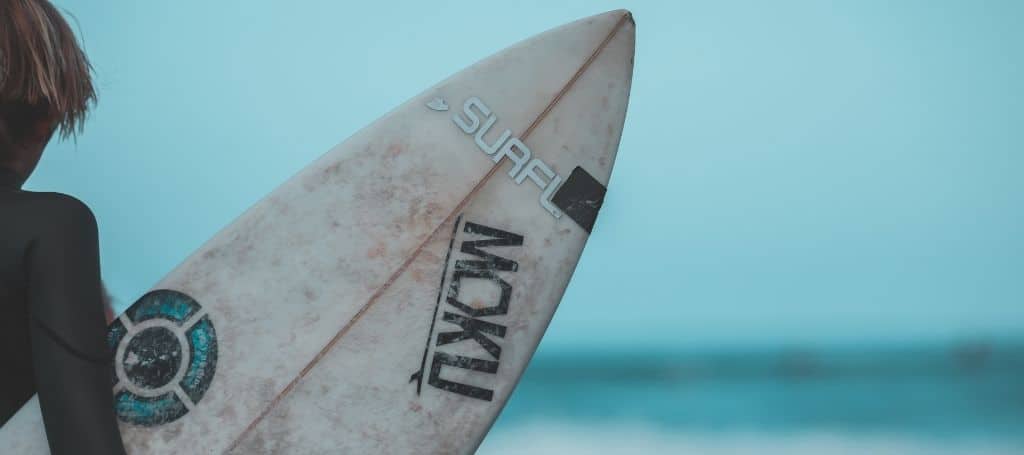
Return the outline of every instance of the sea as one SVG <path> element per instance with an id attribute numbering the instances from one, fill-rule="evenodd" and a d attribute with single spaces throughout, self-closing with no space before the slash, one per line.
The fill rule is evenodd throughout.
<path id="1" fill-rule="evenodd" d="M 694 351 L 539 351 L 478 452 L 483 455 L 662 454 L 972 454 L 1024 454 L 1024 342 L 972 342 L 817 348 L 729 349 Z"/>

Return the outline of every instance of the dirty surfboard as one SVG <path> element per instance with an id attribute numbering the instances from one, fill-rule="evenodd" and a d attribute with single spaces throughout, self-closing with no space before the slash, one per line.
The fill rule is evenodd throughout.
<path id="1" fill-rule="evenodd" d="M 497 416 L 533 354 L 567 286 L 604 198 L 622 130 L 631 83 L 635 26 L 629 12 L 619 10 L 585 18 L 518 43 L 433 86 L 341 143 L 254 205 L 179 265 L 115 321 L 108 337 L 116 358 L 112 380 L 122 433 L 130 453 L 472 453 Z M 35 397 L 0 430 L 0 452 L 42 454 L 48 450 Z"/>

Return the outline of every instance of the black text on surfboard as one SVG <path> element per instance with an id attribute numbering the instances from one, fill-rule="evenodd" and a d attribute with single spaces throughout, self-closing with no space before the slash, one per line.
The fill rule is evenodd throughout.
<path id="1" fill-rule="evenodd" d="M 421 384 L 433 334 L 434 323 L 440 323 L 430 363 L 428 384 L 442 390 L 489 402 L 493 396 L 493 390 L 485 387 L 487 379 L 497 374 L 501 353 L 501 347 L 498 340 L 505 337 L 507 329 L 498 319 L 508 313 L 512 295 L 512 284 L 506 279 L 508 274 L 517 272 L 519 263 L 496 253 L 493 248 L 522 246 L 524 236 L 499 229 L 467 221 L 462 230 L 465 237 L 457 251 L 453 251 L 461 217 L 456 222 L 445 268 L 445 276 L 453 253 L 462 257 L 455 260 L 452 276 L 446 289 L 443 276 L 432 324 L 421 368 L 411 379 Z M 456 380 L 444 375 L 453 373 L 453 369 L 466 370 L 455 373 L 462 379 Z M 437 321 L 439 311 L 442 319 Z"/>

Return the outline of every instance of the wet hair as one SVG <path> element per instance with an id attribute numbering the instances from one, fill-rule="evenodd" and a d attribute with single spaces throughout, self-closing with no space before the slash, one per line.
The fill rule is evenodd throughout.
<path id="1" fill-rule="evenodd" d="M 82 131 L 87 114 L 96 101 L 96 94 L 92 81 L 92 68 L 69 24 L 55 7 L 47 0 L 0 0 L 0 161 L 10 157 L 11 149 L 2 145 L 18 144 L 33 140 L 45 140 L 58 128 L 61 139 L 66 139 Z M 46 131 L 40 131 L 40 124 L 44 124 Z"/>

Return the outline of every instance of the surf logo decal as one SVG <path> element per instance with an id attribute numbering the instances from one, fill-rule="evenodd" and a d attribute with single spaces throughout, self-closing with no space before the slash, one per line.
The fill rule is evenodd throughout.
<path id="1" fill-rule="evenodd" d="M 501 324 L 503 316 L 508 315 L 513 289 L 507 275 L 518 271 L 518 262 L 497 254 L 496 249 L 507 255 L 507 248 L 523 246 L 523 235 L 468 221 L 463 224 L 461 216 L 456 220 L 449 247 L 430 330 L 419 370 L 409 380 L 417 382 L 417 394 L 420 394 L 432 342 L 434 347 L 426 383 L 441 390 L 485 401 L 492 401 L 494 390 L 484 386 L 497 374 L 502 350 L 499 340 L 505 337 L 507 327 Z M 454 249 L 461 225 L 464 238 L 457 252 Z M 454 269 L 449 280 L 447 270 L 454 253 Z M 442 297 L 445 303 L 440 321 L 437 315 L 442 308 Z M 436 324 L 440 325 L 435 338 L 434 331 Z"/>
<path id="2" fill-rule="evenodd" d="M 430 101 L 426 104 L 429 109 L 436 111 L 446 111 L 450 108 L 442 98 L 436 97 Z"/>
<path id="3" fill-rule="evenodd" d="M 513 164 L 507 175 L 519 186 L 528 178 L 541 189 L 539 204 L 552 216 L 557 219 L 562 217 L 562 211 L 550 201 L 563 179 L 541 159 L 532 157 L 532 150 L 507 128 L 489 143 L 486 136 L 498 120 L 498 116 L 478 97 L 472 96 L 464 102 L 462 112 L 453 112 L 451 118 L 461 131 L 472 136 L 478 149 L 498 164 L 505 158 Z M 448 105 L 442 98 L 436 97 L 426 104 L 429 109 L 441 112 L 448 111 Z"/>
<path id="4" fill-rule="evenodd" d="M 161 425 L 177 420 L 189 412 L 204 396 L 214 376 L 217 360 L 217 340 L 213 324 L 198 302 L 184 293 L 170 290 L 155 290 L 144 295 L 110 326 L 108 333 L 108 344 L 114 352 L 113 384 L 116 415 L 124 422 L 149 427 Z"/>

